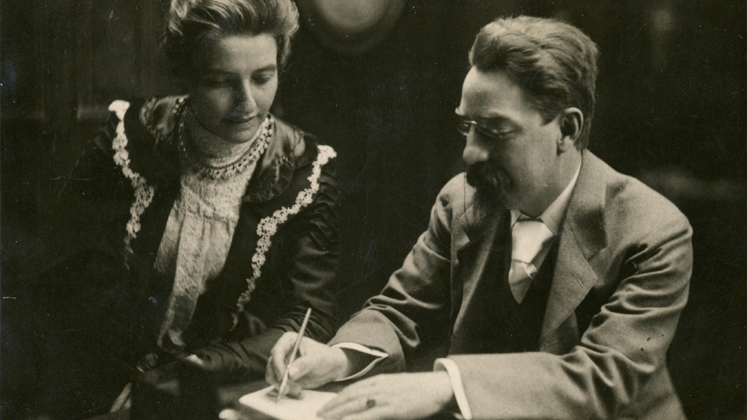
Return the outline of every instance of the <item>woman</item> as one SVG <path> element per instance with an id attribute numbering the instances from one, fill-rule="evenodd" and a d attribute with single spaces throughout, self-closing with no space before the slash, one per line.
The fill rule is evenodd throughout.
<path id="1" fill-rule="evenodd" d="M 298 11 L 290 0 L 174 0 L 169 13 L 164 48 L 175 75 L 183 82 L 189 95 L 110 104 L 111 120 L 84 152 L 61 198 L 61 209 L 73 210 L 65 220 L 64 251 L 37 276 L 45 286 L 35 299 L 54 319 L 52 328 L 61 335 L 47 350 L 51 385 L 50 406 L 62 402 L 61 391 L 85 387 L 83 398 L 77 397 L 78 408 L 109 405 L 134 372 L 151 370 L 188 357 L 220 378 L 239 379 L 262 376 L 270 348 L 285 331 L 298 331 L 307 307 L 313 308 L 306 335 L 324 343 L 334 334 L 333 297 L 338 260 L 336 225 L 339 193 L 333 169 L 335 150 L 269 114 L 278 85 L 278 71 L 288 58 L 291 37 L 298 28 Z"/>

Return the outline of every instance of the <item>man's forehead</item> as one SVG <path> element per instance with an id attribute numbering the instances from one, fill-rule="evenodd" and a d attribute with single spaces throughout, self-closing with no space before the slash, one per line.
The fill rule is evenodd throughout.
<path id="1" fill-rule="evenodd" d="M 524 95 L 520 87 L 515 83 L 503 72 L 482 72 L 473 68 L 467 75 L 462 86 L 462 97 L 456 114 L 477 118 L 498 118 L 511 119 L 514 111 L 525 107 Z"/>
<path id="2" fill-rule="evenodd" d="M 526 100 L 523 90 L 503 71 L 485 72 L 472 68 L 466 77 L 463 86 L 461 100 L 459 106 L 456 110 L 456 114 L 476 119 L 497 119 L 514 120 L 519 117 L 518 113 L 532 111 L 531 104 Z"/>

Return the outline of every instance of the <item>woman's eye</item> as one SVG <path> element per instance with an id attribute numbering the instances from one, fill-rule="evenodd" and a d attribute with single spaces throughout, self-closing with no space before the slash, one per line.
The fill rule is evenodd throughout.
<path id="1" fill-rule="evenodd" d="M 208 86 L 216 87 L 227 86 L 231 83 L 228 79 L 219 77 L 215 78 L 213 78 L 207 77 L 209 78 L 204 78 L 202 79 L 202 83 Z"/>

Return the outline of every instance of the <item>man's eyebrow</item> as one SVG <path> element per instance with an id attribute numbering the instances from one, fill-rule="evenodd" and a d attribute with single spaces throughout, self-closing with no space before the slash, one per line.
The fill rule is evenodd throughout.
<path id="1" fill-rule="evenodd" d="M 224 71 L 220 69 L 212 68 L 206 68 L 203 72 L 203 74 L 220 75 L 229 75 L 232 73 Z"/>
<path id="2" fill-rule="evenodd" d="M 227 75 L 231 75 L 235 74 L 234 72 L 223 70 L 225 69 L 207 67 L 204 71 L 204 73 L 214 74 Z M 271 64 L 254 70 L 252 73 L 276 71 L 278 69 L 277 65 Z"/>
<path id="3" fill-rule="evenodd" d="M 261 72 L 274 71 L 278 69 L 277 65 L 273 64 L 260 68 L 255 70 L 254 72 Z"/>
<path id="4" fill-rule="evenodd" d="M 512 120 L 504 116 L 500 115 L 490 115 L 483 117 L 471 118 L 477 121 L 482 121 L 496 123 L 512 123 Z M 468 118 L 465 114 L 461 112 L 457 109 L 455 111 L 455 115 L 460 118 Z"/>
<path id="5" fill-rule="evenodd" d="M 512 122 L 512 119 L 508 116 L 504 114 L 498 113 L 492 113 L 488 112 L 488 113 L 484 115 L 479 117 L 480 120 L 486 120 L 502 122 Z"/>
<path id="6" fill-rule="evenodd" d="M 502 116 L 486 116 L 488 117 L 483 117 L 477 118 L 477 120 L 495 123 L 512 123 L 512 122 L 509 118 Z"/>

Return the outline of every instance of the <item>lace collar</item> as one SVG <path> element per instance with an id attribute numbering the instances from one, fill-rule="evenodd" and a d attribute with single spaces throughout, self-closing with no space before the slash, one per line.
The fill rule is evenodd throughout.
<path id="1" fill-rule="evenodd" d="M 130 139 L 130 155 L 132 169 L 140 173 L 156 185 L 169 186 L 178 181 L 182 170 L 178 140 L 179 125 L 187 96 L 168 96 L 170 97 L 151 98 L 143 102 L 133 104 L 132 111 L 124 117 L 127 134 Z M 261 154 L 257 167 L 248 186 L 244 200 L 250 202 L 264 202 L 278 196 L 288 185 L 295 169 L 311 164 L 317 156 L 316 147 L 306 147 L 307 140 L 311 146 L 317 145 L 315 139 L 301 130 L 275 118 L 274 123 L 267 129 L 272 133 L 270 141 L 265 151 Z M 116 114 L 109 127 L 113 139 L 117 120 Z"/>
<path id="2" fill-rule="evenodd" d="M 258 161 L 272 139 L 274 120 L 269 114 L 260 126 L 252 139 L 244 143 L 231 143 L 210 132 L 196 119 L 192 113 L 187 110 L 176 117 L 180 119 L 178 138 L 180 157 L 186 168 L 208 178 L 215 179 L 226 179 L 241 173 Z"/>

